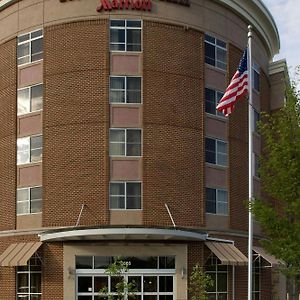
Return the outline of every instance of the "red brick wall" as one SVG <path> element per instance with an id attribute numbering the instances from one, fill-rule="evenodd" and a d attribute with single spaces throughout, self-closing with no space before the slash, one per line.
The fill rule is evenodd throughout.
<path id="1" fill-rule="evenodd" d="M 16 192 L 16 98 L 17 84 L 16 80 L 17 76 L 16 71 L 16 40 L 14 39 L 0 45 L 0 109 L 0 118 L 1 122 L 0 131 L 0 189 L 1 193 L 0 210 L 0 230 L 9 230 L 15 228 L 16 216 L 16 202 L 15 198 Z"/>
<path id="2" fill-rule="evenodd" d="M 43 262 L 42 283 L 42 288 L 43 300 L 59 300 L 63 299 L 63 274 L 64 270 L 63 265 L 63 243 L 57 243 L 45 243 L 43 246 Z"/>
<path id="3" fill-rule="evenodd" d="M 246 99 L 241 99 L 236 105 L 234 113 L 231 114 L 229 118 L 228 134 L 229 144 L 228 154 L 229 158 L 229 181 L 228 185 L 229 195 L 229 208 L 230 228 L 236 230 L 247 230 L 248 226 L 248 212 L 246 204 L 248 200 L 248 105 Z M 239 61 L 242 56 L 242 51 L 229 43 L 229 75 L 228 79 L 232 77 L 238 67 Z"/>
<path id="4" fill-rule="evenodd" d="M 205 260 L 206 254 L 204 251 L 204 244 L 200 242 L 193 242 L 188 244 L 188 256 L 187 267 L 188 267 L 187 271 L 188 283 L 188 288 L 190 285 L 190 277 L 193 270 L 194 266 L 198 264 L 198 265 L 202 266 L 205 264 Z M 187 297 L 190 299 L 191 298 L 191 294 Z"/>
<path id="5" fill-rule="evenodd" d="M 44 143 L 43 156 L 43 184 L 44 188 L 43 215 L 43 226 L 75 225 L 83 203 L 86 204 L 81 220 L 80 225 L 108 224 L 108 194 L 109 178 L 108 141 L 109 119 L 108 89 L 109 79 L 108 20 L 98 20 L 96 21 L 85 21 L 53 26 L 45 28 L 44 46 L 45 50 L 44 67 L 44 93 L 43 126 Z"/>
<path id="6" fill-rule="evenodd" d="M 143 79 L 143 120 L 144 124 L 143 139 L 143 216 L 145 225 L 172 226 L 171 222 L 164 204 L 167 203 L 177 226 L 198 226 L 203 223 L 204 162 L 203 97 L 204 80 L 203 69 L 204 62 L 203 51 L 203 34 L 192 30 L 185 31 L 183 27 L 144 21 L 143 26 L 143 53 L 144 59 L 143 64 L 144 68 Z"/>
<path id="7" fill-rule="evenodd" d="M 16 277 L 15 268 L 13 267 L 0 267 L 0 281 L 1 299 L 6 300 L 8 300 L 15 299 L 16 293 L 15 279 Z M 13 242 L 11 238 L 1 238 L 0 247 L 0 254 L 2 254 L 7 248 Z"/>
<path id="8" fill-rule="evenodd" d="M 187 270 L 190 277 L 191 271 L 192 273 L 193 268 L 196 264 L 203 265 L 205 264 L 205 261 L 207 254 L 204 250 L 204 243 L 200 242 L 192 242 L 188 244 L 188 270 Z"/>

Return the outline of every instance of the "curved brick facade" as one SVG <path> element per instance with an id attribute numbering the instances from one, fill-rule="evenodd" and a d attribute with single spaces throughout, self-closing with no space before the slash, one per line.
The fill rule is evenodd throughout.
<path id="1" fill-rule="evenodd" d="M 51 26 L 45 29 L 44 89 L 43 126 L 44 147 L 43 156 L 43 182 L 44 190 L 43 215 L 43 227 L 56 226 L 75 225 L 83 202 L 87 205 L 87 211 L 82 216 L 81 225 L 89 225 L 108 224 L 108 202 L 109 164 L 107 153 L 108 148 L 109 113 L 108 96 L 109 63 L 108 50 L 108 21 L 102 21 L 90 21 Z M 89 213 L 101 211 L 91 217 Z"/>
<path id="2" fill-rule="evenodd" d="M 234 250 L 247 256 L 248 211 L 245 203 L 248 197 L 248 119 L 246 98 L 238 103 L 233 114 L 227 119 L 207 111 L 207 89 L 216 93 L 224 91 L 239 62 L 247 41 L 248 21 L 254 25 L 254 41 L 253 56 L 259 76 L 259 91 L 254 91 L 254 106 L 257 112 L 270 111 L 282 103 L 280 96 L 271 101 L 272 89 L 284 90 L 278 83 L 284 74 L 268 64 L 279 47 L 277 28 L 268 11 L 256 1 L 245 1 L 245 8 L 239 8 L 233 0 L 224 5 L 222 1 L 184 1 L 150 1 L 152 10 L 124 9 L 105 11 L 108 1 L 101 1 L 103 9 L 97 9 L 100 1 L 54 1 L 22 0 L 17 3 L 8 0 L 5 7 L 0 0 L 0 189 L 0 275 L 1 299 L 9 300 L 24 296 L 35 296 L 35 299 L 94 300 L 97 296 L 95 276 L 107 276 L 94 268 L 84 272 L 76 264 L 78 257 L 118 256 L 131 257 L 158 257 L 159 265 L 151 274 L 167 280 L 172 277 L 172 290 L 152 290 L 156 299 L 188 299 L 188 278 L 194 265 L 198 263 L 204 266 L 212 257 L 225 264 L 226 289 L 213 291 L 210 297 L 216 297 L 219 292 L 227 299 L 247 300 L 247 269 L 245 261 L 239 264 L 235 261 L 226 264 L 208 246 L 209 242 L 234 245 Z M 141 51 L 111 51 L 110 44 L 114 39 L 111 20 L 118 20 L 135 21 L 141 40 Z M 275 268 L 261 269 L 258 292 L 263 300 L 282 299 L 283 282 L 274 281 Z M 139 93 L 128 81 L 133 77 L 141 82 L 140 103 L 109 103 L 114 91 L 111 82 L 113 77 L 122 78 L 128 93 Z M 32 257 L 41 261 L 37 286 L 29 288 L 22 271 L 30 275 L 31 259 L 27 257 L 27 265 L 20 268 L 21 260 L 27 254 L 16 246 L 39 241 L 43 243 Z M 141 155 L 113 155 L 110 149 L 114 133 L 122 134 L 126 137 L 139 130 L 141 135 L 141 142 L 126 141 L 133 147 L 140 143 Z M 206 34 L 226 51 L 222 59 L 226 67 L 216 67 L 206 62 L 207 48 Z M 206 138 L 215 141 L 215 147 L 224 147 L 228 165 L 207 162 Z M 17 65 L 28 49 L 23 44 L 30 40 L 30 51 L 36 51 L 36 39 L 42 39 L 42 59 Z M 215 198 L 215 212 L 210 211 L 206 189 L 227 192 L 225 213 Z M 42 98 L 42 108 L 20 113 L 24 92 L 31 100 L 31 106 Z M 120 198 L 124 195 L 113 194 L 117 184 L 122 185 L 128 200 L 125 208 L 118 202 L 113 204 L 113 196 Z M 160 263 L 165 258 L 175 257 L 174 266 L 161 270 Z M 254 134 L 254 153 L 260 155 L 262 141 L 258 134 Z M 258 246 L 262 235 L 256 223 L 253 243 Z M 147 274 L 142 269 L 132 270 L 146 284 Z M 260 195 L 260 179 L 254 178 L 255 193 Z M 141 189 L 140 198 L 130 190 L 134 184 Z M 250 11 L 259 19 L 261 26 L 256 26 L 256 21 L 245 12 Z M 138 299 L 147 299 L 147 292 L 144 286 Z M 42 89 L 42 95 L 34 96 L 37 89 Z M 127 30 L 125 36 L 130 39 L 132 33 Z M 24 153 L 30 157 L 26 162 L 22 156 Z M 42 190 L 41 198 L 33 196 Z M 42 146 L 37 143 L 42 135 Z"/>
<path id="3" fill-rule="evenodd" d="M 173 226 L 164 205 L 167 203 L 172 211 L 175 223 L 179 226 L 201 226 L 203 222 L 203 208 L 204 162 L 204 122 L 203 113 L 204 107 L 203 96 L 204 68 L 200 61 L 204 62 L 203 33 L 192 30 L 186 31 L 181 27 L 151 22 L 144 22 L 143 32 L 144 50 L 144 71 L 143 76 L 144 92 L 143 96 L 144 146 L 143 157 L 144 174 L 143 178 L 144 186 L 144 204 L 143 219 L 145 224 Z M 190 45 L 195 46 L 191 52 Z"/>

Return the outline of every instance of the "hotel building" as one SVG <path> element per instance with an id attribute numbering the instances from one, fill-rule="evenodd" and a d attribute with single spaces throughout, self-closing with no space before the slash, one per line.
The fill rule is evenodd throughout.
<path id="1" fill-rule="evenodd" d="M 276 25 L 268 9 L 258 0 L 192 0 L 18 0 L 0 0 L 0 9 L 0 296 L 1 300 L 95 300 L 105 285 L 113 295 L 116 281 L 104 271 L 117 256 L 128 263 L 129 271 L 124 275 L 127 282 L 137 282 L 136 300 L 188 300 L 188 279 L 194 265 L 200 264 L 215 282 L 208 292 L 209 300 L 247 300 L 247 248 L 248 213 L 246 203 L 248 196 L 248 124 L 247 99 L 241 100 L 230 117 L 226 118 L 214 109 L 237 67 L 247 42 L 247 26 L 253 25 L 253 75 L 254 125 L 262 111 L 271 112 L 283 106 L 287 72 L 285 61 L 273 62 L 273 56 L 279 51 L 280 43 Z M 277 271 L 277 261 L 262 249 L 259 242 L 263 236 L 257 223 L 254 227 L 253 278 L 253 300 L 284 299 L 285 283 Z M 262 195 L 257 167 L 263 143 L 255 125 L 253 135 L 255 164 L 254 189 L 256 195 Z"/>

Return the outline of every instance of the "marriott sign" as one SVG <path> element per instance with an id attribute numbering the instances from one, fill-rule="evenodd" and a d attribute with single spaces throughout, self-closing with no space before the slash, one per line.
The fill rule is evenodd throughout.
<path id="1" fill-rule="evenodd" d="M 108 11 L 120 9 L 129 9 L 138 10 L 151 11 L 152 5 L 151 0 L 111 0 L 113 1 L 105 0 L 100 0 L 100 3 L 98 7 L 97 6 L 97 11 L 100 12 L 103 10 Z"/>

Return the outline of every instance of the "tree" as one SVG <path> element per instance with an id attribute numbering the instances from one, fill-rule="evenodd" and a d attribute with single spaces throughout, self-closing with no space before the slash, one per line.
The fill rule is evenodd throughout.
<path id="1" fill-rule="evenodd" d="M 115 295 L 113 295 L 108 291 L 108 287 L 103 287 L 99 292 L 99 296 L 102 297 L 106 298 L 109 300 L 117 299 L 119 300 L 128 299 L 128 297 L 133 298 L 135 298 L 135 294 L 137 291 L 137 287 L 135 282 L 134 281 L 128 282 L 125 280 L 124 275 L 128 270 L 128 262 L 122 261 L 120 257 L 115 257 L 114 262 L 110 265 L 108 267 L 105 271 L 105 273 L 112 277 L 115 277 L 117 282 L 114 287 L 114 291 Z"/>
<path id="2" fill-rule="evenodd" d="M 270 115 L 264 114 L 260 125 L 260 130 L 263 142 L 264 142 L 263 153 L 260 159 L 260 165 L 259 172 L 262 184 L 262 191 L 267 194 L 268 201 L 260 199 L 255 200 L 251 208 L 256 218 L 260 223 L 263 230 L 267 238 L 262 244 L 268 252 L 283 262 L 282 271 L 288 276 L 294 278 L 299 274 L 300 268 L 300 102 L 300 96 L 294 85 L 286 91 L 286 103 L 284 107 L 278 111 Z"/>
<path id="3" fill-rule="evenodd" d="M 202 267 L 198 265 L 193 266 L 193 270 L 189 279 L 190 283 L 189 290 L 191 296 L 191 300 L 208 300 L 206 292 L 209 287 L 213 286 L 213 281 L 210 276 L 204 273 Z"/>

